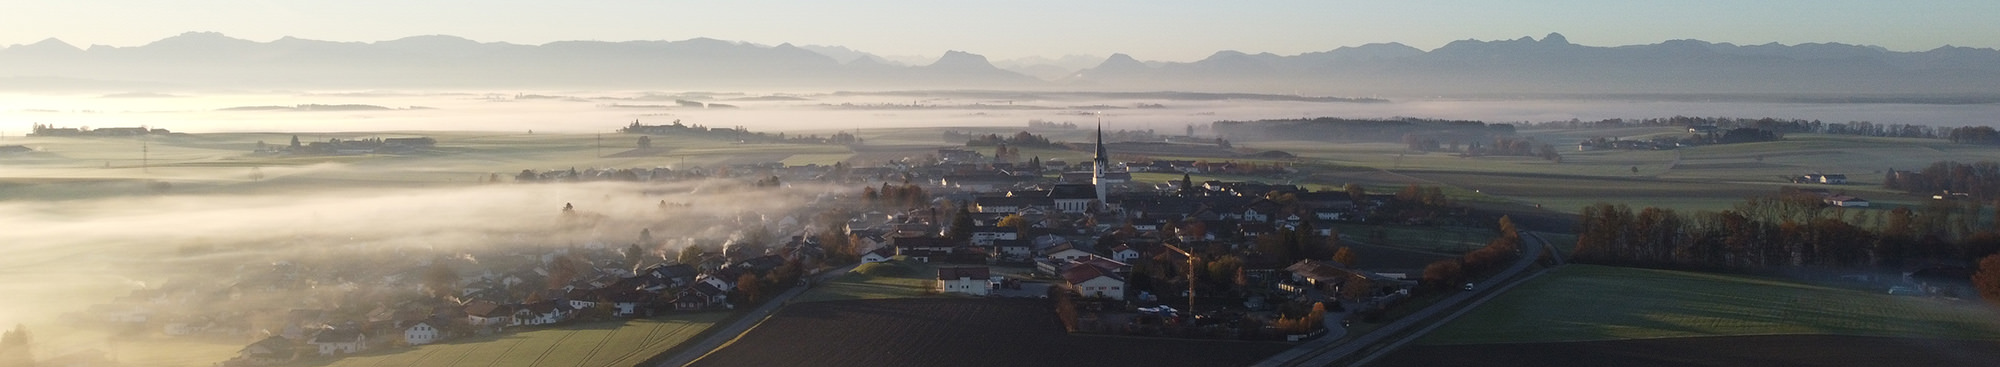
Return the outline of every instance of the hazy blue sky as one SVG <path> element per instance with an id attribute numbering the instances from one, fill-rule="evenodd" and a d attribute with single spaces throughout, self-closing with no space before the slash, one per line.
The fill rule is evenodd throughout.
<path id="1" fill-rule="evenodd" d="M 883 55 L 936 55 L 952 48 L 999 58 L 1126 52 L 1144 60 L 1195 60 L 1222 49 L 1293 54 L 1375 42 L 1400 42 L 1428 50 L 1457 39 L 1506 39 L 1560 32 L 1576 43 L 1601 46 L 1650 43 L 1688 38 L 1737 43 L 1779 43 L 1832 42 L 1879 45 L 1895 50 L 1926 50 L 1945 45 L 2000 47 L 2000 0 L 1705 0 L 1649 1 L 1558 0 L 1192 1 L 1166 0 L 1134 1 L 709 1 L 609 0 L 563 1 L 467 0 L 425 1 L 394 0 L 0 0 L 0 45 L 29 43 L 53 36 L 77 45 L 133 46 L 188 31 L 213 31 L 264 42 L 285 36 L 338 41 L 379 41 L 415 35 L 450 34 L 482 41 L 536 44 L 560 40 L 675 40 L 704 37 L 775 45 L 779 43 L 840 45 Z"/>

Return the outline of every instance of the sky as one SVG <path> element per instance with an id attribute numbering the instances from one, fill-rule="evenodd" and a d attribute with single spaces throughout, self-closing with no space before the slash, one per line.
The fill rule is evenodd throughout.
<path id="1" fill-rule="evenodd" d="M 528 1 L 510 0 L 64 0 L 0 0 L 0 45 L 23 44 L 54 37 L 84 48 L 90 45 L 135 46 L 190 31 L 210 31 L 261 42 L 287 36 L 332 41 L 380 41 L 418 35 L 448 34 L 480 41 L 534 44 L 565 40 L 678 40 L 701 37 L 766 44 L 839 45 L 883 56 L 936 56 L 948 50 L 964 50 L 997 59 L 1126 53 L 1145 60 L 1194 61 L 1224 49 L 1290 55 L 1369 43 L 1398 42 L 1428 50 L 1462 39 L 1494 40 L 1562 33 L 1573 43 L 1601 46 L 1656 43 L 1679 38 L 1743 44 L 1833 42 L 1882 46 L 1897 51 L 1922 51 L 1945 45 L 2000 48 L 2000 1 L 1980 0 L 1709 0 L 1645 1 L 1558 0 L 1186 1 L 1181 0 L 1019 1 L 887 0 L 865 1 L 679 1 L 651 0 Z"/>

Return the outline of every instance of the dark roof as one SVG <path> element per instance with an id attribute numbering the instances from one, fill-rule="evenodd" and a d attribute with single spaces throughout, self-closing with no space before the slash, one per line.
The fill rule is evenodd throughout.
<path id="1" fill-rule="evenodd" d="M 891 239 L 891 244 L 896 247 L 901 248 L 910 248 L 917 247 L 934 248 L 932 247 L 943 248 L 954 247 L 953 241 L 945 238 L 931 237 L 896 237 Z"/>
<path id="2" fill-rule="evenodd" d="M 952 267 L 938 268 L 938 280 L 956 280 L 962 278 L 968 278 L 976 280 L 990 279 L 990 268 L 981 266 L 983 267 Z"/>
<path id="3" fill-rule="evenodd" d="M 1081 283 L 1099 277 L 1108 277 L 1116 280 L 1123 281 L 1123 279 L 1113 272 L 1107 271 L 1095 266 L 1074 266 L 1064 271 L 1063 276 L 1068 283 L 1075 284 Z"/>
<path id="4" fill-rule="evenodd" d="M 1059 184 L 1053 186 L 1047 196 L 1052 199 L 1092 199 L 1096 198 L 1096 190 L 1095 185 L 1087 184 Z"/>
<path id="5" fill-rule="evenodd" d="M 360 328 L 332 328 L 323 331 L 313 337 L 309 343 L 319 344 L 320 343 L 339 343 L 354 342 L 359 340 L 362 334 Z"/>
<path id="6" fill-rule="evenodd" d="M 487 317 L 503 316 L 509 313 L 505 308 L 493 302 L 481 300 L 477 300 L 469 303 L 465 306 L 465 313 L 470 316 Z"/>
<path id="7" fill-rule="evenodd" d="M 687 264 L 660 264 L 652 267 L 650 272 L 659 277 L 669 279 L 687 277 L 693 277 L 699 273 L 695 267 Z"/>

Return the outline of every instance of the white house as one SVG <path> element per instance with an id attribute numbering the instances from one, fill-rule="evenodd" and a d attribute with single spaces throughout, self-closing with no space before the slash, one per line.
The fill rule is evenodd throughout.
<path id="1" fill-rule="evenodd" d="M 404 339 L 407 344 L 412 346 L 428 344 L 440 340 L 441 336 L 441 331 L 438 325 L 434 325 L 432 321 L 420 321 L 414 324 L 404 328 Z"/>
<path id="2" fill-rule="evenodd" d="M 1125 244 L 1121 244 L 1111 249 L 1112 259 L 1124 263 L 1130 263 L 1136 260 L 1141 256 L 1140 252 L 1128 245 Z"/>
<path id="3" fill-rule="evenodd" d="M 1094 256 L 1090 252 L 1079 250 L 1068 244 L 1063 244 L 1042 251 L 1043 257 L 1053 260 L 1076 261 Z"/>
<path id="4" fill-rule="evenodd" d="M 357 328 L 335 328 L 325 330 L 314 336 L 307 344 L 315 346 L 319 355 L 327 356 L 358 353 L 366 350 L 366 336 Z"/>
<path id="5" fill-rule="evenodd" d="M 514 315 L 515 325 L 543 325 L 552 324 L 565 320 L 573 311 L 566 302 L 545 301 L 525 305 Z"/>
<path id="6" fill-rule="evenodd" d="M 991 288 L 991 281 L 990 268 L 983 267 L 958 267 L 938 268 L 939 291 L 950 293 L 960 293 L 981 296 L 988 295 Z"/>
<path id="7" fill-rule="evenodd" d="M 1125 291 L 1125 280 L 1117 274 L 1095 266 L 1087 265 L 1077 265 L 1065 270 L 1062 274 L 1069 286 L 1079 294 L 1086 297 L 1102 297 L 1117 300 L 1123 300 Z"/>
<path id="8" fill-rule="evenodd" d="M 884 247 L 868 252 L 860 257 L 860 261 L 864 263 L 876 263 L 889 261 L 894 255 L 894 249 L 889 247 Z"/>

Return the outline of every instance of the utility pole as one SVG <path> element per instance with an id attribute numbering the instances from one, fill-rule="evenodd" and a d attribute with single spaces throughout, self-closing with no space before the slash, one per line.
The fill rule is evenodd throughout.
<path id="1" fill-rule="evenodd" d="M 601 133 L 596 135 L 596 155 L 598 159 L 603 157 L 601 153 L 602 147 L 602 137 Z"/>
<path id="2" fill-rule="evenodd" d="M 142 140 L 142 173 L 149 173 L 149 144 Z"/>

